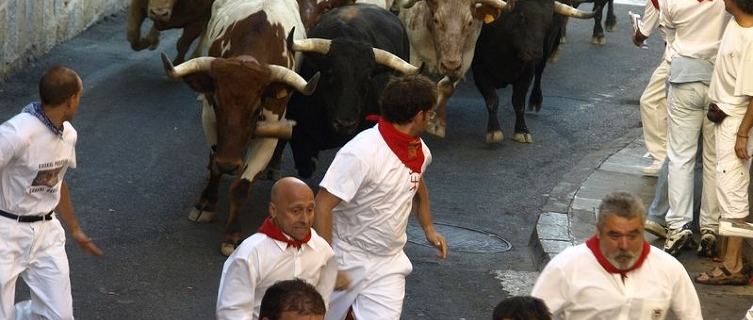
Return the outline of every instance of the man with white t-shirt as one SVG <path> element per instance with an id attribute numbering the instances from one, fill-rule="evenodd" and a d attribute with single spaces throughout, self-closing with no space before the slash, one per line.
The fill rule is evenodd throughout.
<path id="1" fill-rule="evenodd" d="M 555 320 L 572 319 L 607 320 L 621 319 L 642 320 L 665 319 L 670 309 L 679 320 L 702 320 L 700 302 L 692 282 L 683 265 L 670 255 L 651 245 L 644 238 L 645 209 L 640 198 L 628 192 L 613 192 L 602 199 L 598 211 L 595 235 L 582 244 L 564 250 L 549 261 L 534 284 L 531 295 L 544 300 Z"/>
<path id="2" fill-rule="evenodd" d="M 668 75 L 668 90 L 667 95 L 668 121 L 667 156 L 669 160 L 668 167 L 668 189 L 669 211 L 666 216 L 668 231 L 663 249 L 676 257 L 693 238 L 691 223 L 693 215 L 694 187 L 694 170 L 698 148 L 702 149 L 703 155 L 701 205 L 699 221 L 701 234 L 699 253 L 712 253 L 716 248 L 719 213 L 719 208 L 715 190 L 716 162 L 714 142 L 714 124 L 705 117 L 710 103 L 707 93 L 716 55 L 725 25 L 730 17 L 724 10 L 724 3 L 720 1 L 681 1 L 659 0 L 659 7 L 663 23 L 669 29 L 674 30 L 674 38 L 670 43 L 673 53 Z"/>
<path id="3" fill-rule="evenodd" d="M 58 215 L 65 224 L 71 237 L 84 252 L 96 256 L 103 254 L 81 229 L 74 213 L 67 184 L 64 178 L 67 169 L 76 167 L 75 145 L 77 140 L 77 133 L 70 123 L 78 109 L 83 87 L 81 79 L 71 68 L 56 66 L 47 71 L 39 81 L 39 91 L 41 102 L 29 104 L 17 115 L 0 125 L 0 258 L 0 319 L 73 319 L 70 273 L 65 247 L 65 231 L 58 219 Z M 14 304 L 16 282 L 20 275 L 31 291 L 31 299 Z"/>
<path id="4" fill-rule="evenodd" d="M 403 249 L 407 239 L 406 230 L 410 212 L 414 210 L 428 242 L 440 250 L 439 258 L 446 258 L 447 242 L 434 228 L 429 205 L 428 190 L 422 176 L 431 159 L 430 151 L 419 137 L 432 117 L 436 96 L 435 85 L 424 76 L 407 75 L 390 81 L 380 97 L 381 117 L 377 126 L 362 132 L 340 149 L 321 182 L 316 198 L 316 214 L 314 227 L 325 239 L 329 240 L 337 256 L 339 269 L 337 291 L 333 293 L 326 319 L 344 319 L 349 312 L 358 320 L 378 319 L 395 320 L 400 319 L 405 291 L 405 278 L 412 270 L 412 266 Z"/>
<path id="5" fill-rule="evenodd" d="M 716 121 L 715 129 L 717 161 L 717 180 L 716 189 L 721 210 L 721 218 L 739 222 L 746 221 L 750 209 L 748 193 L 750 182 L 751 151 L 753 147 L 750 137 L 753 120 L 753 2 L 749 0 L 725 0 L 726 9 L 734 17 L 729 22 L 724 32 L 710 86 L 709 95 L 712 102 L 708 118 Z M 695 282 L 713 285 L 748 285 L 748 273 L 744 271 L 743 246 L 743 239 L 739 237 L 728 237 L 726 248 L 722 263 L 695 278 Z"/>
<path id="6" fill-rule="evenodd" d="M 279 281 L 299 278 L 315 286 L 326 302 L 333 291 L 337 274 L 337 266 L 333 251 L 327 242 L 312 229 L 315 202 L 313 191 L 302 181 L 293 177 L 285 177 L 276 182 L 272 188 L 268 209 L 269 215 L 257 232 L 243 241 L 224 263 L 217 297 L 216 316 L 217 320 L 259 320 L 262 299 L 267 289 Z"/>

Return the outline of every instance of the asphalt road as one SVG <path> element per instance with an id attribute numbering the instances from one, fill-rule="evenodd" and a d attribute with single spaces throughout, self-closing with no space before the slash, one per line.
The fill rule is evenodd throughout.
<path id="1" fill-rule="evenodd" d="M 204 186 L 208 147 L 201 129 L 199 104 L 195 101 L 197 94 L 182 83 L 167 80 L 158 55 L 163 51 L 173 57 L 178 30 L 165 33 L 157 51 L 132 52 L 125 38 L 126 15 L 124 10 L 99 22 L 77 37 L 52 50 L 0 85 L 0 122 L 12 117 L 28 102 L 37 100 L 37 78 L 50 66 L 60 63 L 73 67 L 82 75 L 85 89 L 78 115 L 72 122 L 79 132 L 78 169 L 70 170 L 67 176 L 78 217 L 84 229 L 106 253 L 99 259 L 86 256 L 69 242 L 75 315 L 79 319 L 213 319 L 217 288 L 224 258 L 219 252 L 220 234 L 227 217 L 226 180 L 215 222 L 199 225 L 186 218 Z M 403 319 L 488 319 L 495 304 L 512 292 L 500 284 L 499 275 L 533 274 L 534 269 L 528 244 L 534 222 L 551 189 L 580 159 L 639 126 L 638 99 L 662 52 L 658 36 L 651 37 L 648 50 L 637 49 L 629 40 L 628 10 L 643 12 L 635 6 L 617 5 L 619 31 L 608 33 L 606 46 L 589 45 L 592 21 L 571 21 L 567 40 L 559 63 L 548 66 L 543 79 L 544 106 L 541 112 L 526 114 L 534 144 L 521 144 L 511 141 L 514 117 L 509 98 L 510 88 L 500 89 L 501 101 L 499 116 L 506 139 L 498 145 L 485 144 L 486 110 L 469 74 L 449 102 L 447 138 L 424 137 L 435 159 L 425 175 L 431 194 L 435 221 L 456 238 L 447 260 L 437 259 L 433 250 L 421 245 L 422 238 L 412 236 L 406 250 L 415 267 L 408 279 Z M 271 181 L 261 181 L 255 185 L 245 213 L 244 232 L 251 233 L 264 218 Z M 512 249 L 500 253 L 475 241 L 480 237 L 485 240 L 503 238 Z M 323 153 L 317 173 L 307 182 L 315 189 L 335 150 Z M 283 169 L 285 174 L 293 174 L 291 156 L 287 153 Z M 26 299 L 29 291 L 21 284 L 16 299 Z"/>

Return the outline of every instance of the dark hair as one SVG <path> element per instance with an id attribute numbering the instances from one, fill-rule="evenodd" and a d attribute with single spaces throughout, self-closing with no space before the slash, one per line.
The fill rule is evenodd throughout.
<path id="1" fill-rule="evenodd" d="M 81 90 L 79 82 L 79 78 L 75 71 L 64 66 L 59 65 L 53 67 L 44 73 L 39 82 L 39 94 L 42 103 L 46 105 L 58 105 L 63 103 L 68 99 L 76 94 Z"/>
<path id="2" fill-rule="evenodd" d="M 498 303 L 493 312 L 493 316 L 492 320 L 500 320 L 504 318 L 515 320 L 551 320 L 551 315 L 544 301 L 538 298 L 530 296 L 512 296 L 504 299 Z"/>
<path id="3" fill-rule="evenodd" d="M 418 112 L 430 110 L 434 107 L 437 97 L 436 85 L 426 77 L 421 75 L 403 75 L 405 76 L 392 78 L 387 85 L 381 95 L 380 99 L 381 115 L 386 121 L 397 124 L 404 124 L 409 123 Z"/>
<path id="4" fill-rule="evenodd" d="M 644 207 L 642 200 L 635 195 L 626 191 L 617 191 L 609 194 L 602 199 L 599 209 L 596 226 L 600 230 L 604 225 L 606 217 L 612 216 L 616 216 L 631 220 L 638 217 L 643 225 L 646 213 L 645 205 Z"/>
<path id="5" fill-rule="evenodd" d="M 271 320 L 278 320 L 282 313 L 288 311 L 296 312 L 302 315 L 324 315 L 326 311 L 326 307 L 322 297 L 314 286 L 301 279 L 296 279 L 280 281 L 269 287 L 262 298 L 259 315 L 259 319 L 265 317 Z"/>
<path id="6" fill-rule="evenodd" d="M 744 13 L 748 15 L 753 15 L 753 1 L 749 0 L 729 0 L 733 3 Z"/>

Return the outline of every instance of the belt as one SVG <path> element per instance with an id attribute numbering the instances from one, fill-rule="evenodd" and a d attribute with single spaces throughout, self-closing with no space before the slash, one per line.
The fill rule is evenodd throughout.
<path id="1" fill-rule="evenodd" d="M 10 213 L 0 210 L 0 216 L 15 220 L 18 222 L 23 222 L 28 223 L 40 221 L 45 220 L 52 220 L 52 215 L 53 211 L 51 211 L 45 215 L 23 216 L 21 216 Z"/>

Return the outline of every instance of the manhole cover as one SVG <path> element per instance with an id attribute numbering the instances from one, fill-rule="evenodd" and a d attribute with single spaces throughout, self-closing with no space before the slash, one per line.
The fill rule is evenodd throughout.
<path id="1" fill-rule="evenodd" d="M 435 229 L 447 239 L 450 251 L 458 252 L 483 253 L 504 252 L 512 249 L 512 245 L 506 240 L 494 234 L 487 232 L 466 227 L 443 223 L 434 222 Z M 423 230 L 417 222 L 412 221 L 408 224 L 407 231 L 408 242 L 419 245 L 434 248 L 426 240 Z"/>

